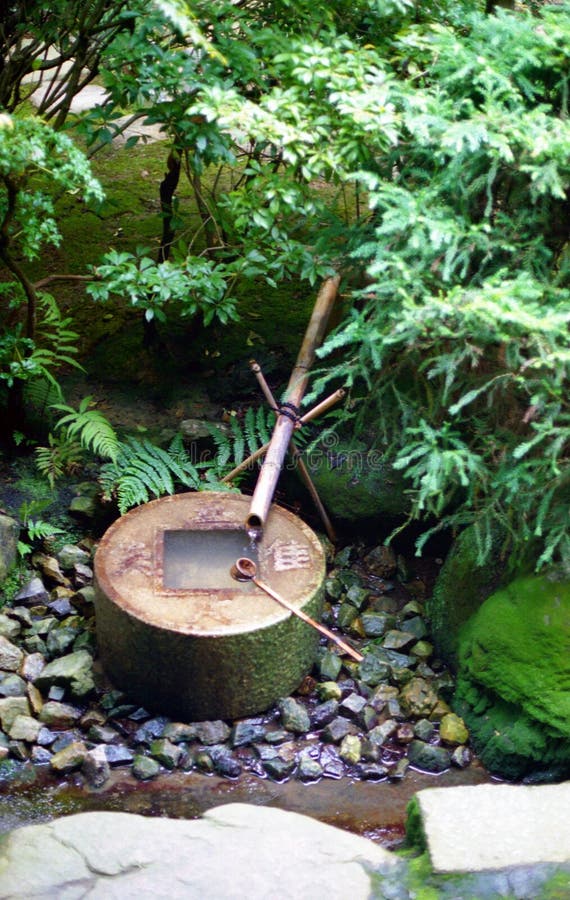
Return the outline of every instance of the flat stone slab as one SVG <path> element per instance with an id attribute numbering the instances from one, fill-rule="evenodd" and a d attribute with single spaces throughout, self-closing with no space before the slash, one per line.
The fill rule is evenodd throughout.
<path id="1" fill-rule="evenodd" d="M 310 898 L 314 900 L 367 900 L 372 893 L 371 872 L 394 873 L 398 858 L 370 841 L 296 813 L 245 804 L 230 804 L 209 810 L 200 820 L 177 820 L 108 812 L 83 813 L 55 820 L 50 823 L 23 827 L 6 834 L 0 841 L 0 897 L 15 900 L 48 897 L 135 900 L 160 897 L 209 900 L 261 900 Z"/>
<path id="2" fill-rule="evenodd" d="M 482 872 L 513 867 L 540 864 L 562 864 L 570 862 L 570 782 L 555 785 L 535 786 L 509 785 L 485 785 L 427 789 L 419 792 L 416 796 L 431 862 L 435 873 L 450 873 Z"/>

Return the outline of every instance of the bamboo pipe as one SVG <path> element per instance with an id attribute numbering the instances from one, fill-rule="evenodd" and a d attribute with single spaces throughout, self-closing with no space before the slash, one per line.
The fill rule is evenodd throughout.
<path id="1" fill-rule="evenodd" d="M 261 535 L 273 497 L 286 452 L 297 422 L 291 417 L 280 414 L 277 419 L 262 468 L 256 484 L 245 526 L 249 535 L 258 539 Z M 293 370 L 285 394 L 285 401 L 298 408 L 306 389 L 308 381 L 308 371 L 314 359 L 316 346 L 322 341 L 330 313 L 337 294 L 340 275 L 325 280 L 320 290 Z"/>
<path id="2" fill-rule="evenodd" d="M 319 415 L 327 411 L 332 406 L 341 400 L 346 396 L 346 391 L 342 388 L 337 390 L 298 419 L 297 428 L 311 421 Z M 258 459 L 266 453 L 271 443 L 267 442 L 244 460 L 229 473 L 220 480 L 224 483 L 229 483 L 239 474 L 246 469 Z"/>
<path id="3" fill-rule="evenodd" d="M 296 616 L 335 643 L 347 654 L 351 656 L 356 662 L 361 662 L 365 657 L 327 628 L 290 603 L 268 585 L 256 577 L 257 569 L 255 562 L 247 557 L 242 557 L 237 560 L 231 570 L 232 577 L 240 581 L 251 581 L 259 588 Z"/>
<path id="4" fill-rule="evenodd" d="M 325 527 L 326 532 L 330 541 L 335 545 L 337 538 L 333 526 L 312 479 L 309 471 L 302 458 L 302 454 L 295 443 L 293 437 L 291 437 L 289 448 L 292 454 L 294 461 Z M 274 410 L 276 415 L 278 415 L 278 410 L 276 402 L 269 386 L 260 367 L 255 360 L 251 360 L 250 365 L 256 377 L 264 395 L 270 407 Z"/>

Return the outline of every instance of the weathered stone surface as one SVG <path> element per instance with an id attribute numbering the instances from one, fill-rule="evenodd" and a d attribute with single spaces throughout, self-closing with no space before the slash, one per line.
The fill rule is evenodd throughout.
<path id="1" fill-rule="evenodd" d="M 34 606 L 49 601 L 49 594 L 40 577 L 33 577 L 16 595 L 14 599 L 16 603 L 20 603 L 29 606 Z"/>
<path id="2" fill-rule="evenodd" d="M 301 734 L 310 731 L 310 719 L 307 710 L 303 704 L 291 697 L 280 699 L 278 706 L 281 716 L 283 727 L 288 731 Z"/>
<path id="3" fill-rule="evenodd" d="M 81 717 L 81 710 L 74 706 L 56 701 L 48 701 L 43 706 L 39 715 L 41 722 L 48 726 L 65 727 L 78 721 Z"/>
<path id="4" fill-rule="evenodd" d="M 361 757 L 362 743 L 359 737 L 355 735 L 346 735 L 342 741 L 339 750 L 339 755 L 348 765 L 354 765 L 359 762 Z"/>
<path id="5" fill-rule="evenodd" d="M 57 558 L 62 569 L 66 570 L 70 570 L 78 563 L 80 563 L 88 565 L 90 561 L 90 553 L 75 545 L 66 544 L 57 552 Z"/>
<path id="6" fill-rule="evenodd" d="M 22 740 L 28 743 L 33 743 L 37 738 L 42 727 L 42 723 L 30 716 L 24 715 L 17 715 L 12 724 L 8 730 L 8 734 L 11 739 L 18 740 Z"/>
<path id="7" fill-rule="evenodd" d="M 313 900 L 367 900 L 372 892 L 372 871 L 388 875 L 398 868 L 396 857 L 366 839 L 294 813 L 266 807 L 233 804 L 209 810 L 201 820 L 190 821 L 146 818 L 122 813 L 88 813 L 66 817 L 44 825 L 31 826 L 11 832 L 2 845 L 3 895 L 19 900 L 32 896 L 68 896 L 70 884 L 77 884 L 82 894 L 95 898 L 115 896 L 127 900 L 144 897 L 168 897 L 175 900 L 248 897 L 252 900 L 265 900 L 277 890 L 280 897 L 309 897 Z"/>
<path id="8" fill-rule="evenodd" d="M 0 697 L 17 696 L 22 696 L 26 695 L 26 683 L 24 679 L 14 673 L 3 676 L 0 682 Z"/>
<path id="9" fill-rule="evenodd" d="M 444 788 L 435 788 L 421 791 L 416 795 L 411 812 L 416 825 L 421 824 L 432 866 L 436 872 L 480 872 L 536 863 L 568 863 L 570 842 L 570 784 L 543 786 L 482 785 L 456 787 L 450 791 Z M 408 832 L 414 834 L 414 822 Z"/>
<path id="10" fill-rule="evenodd" d="M 89 785 L 96 788 L 102 787 L 110 777 L 110 766 L 106 756 L 106 748 L 102 744 L 89 750 L 84 757 L 82 762 L 81 769 L 84 776 Z"/>
<path id="11" fill-rule="evenodd" d="M 4 636 L 0 634 L 0 670 L 12 672 L 17 672 L 19 669 L 24 657 L 23 651 Z"/>
<path id="12" fill-rule="evenodd" d="M 49 690 L 54 685 L 63 687 L 71 692 L 74 696 L 82 697 L 94 690 L 93 671 L 93 658 L 86 650 L 80 650 L 54 660 L 47 664 L 35 681 L 36 686 L 41 690 Z"/>
<path id="13" fill-rule="evenodd" d="M 16 638 L 21 633 L 21 625 L 18 620 L 0 612 L 0 635 L 9 640 Z"/>
<path id="14" fill-rule="evenodd" d="M 408 760 L 410 764 L 424 771 L 437 773 L 445 771 L 451 765 L 451 757 L 449 751 L 442 747 L 425 743 L 419 740 L 414 740 L 409 744 L 408 751 Z"/>
<path id="15" fill-rule="evenodd" d="M 401 690 L 399 699 L 402 707 L 406 714 L 417 716 L 429 716 L 436 705 L 438 701 L 438 697 L 431 684 L 424 679 L 416 677 L 410 680 Z"/>
<path id="16" fill-rule="evenodd" d="M 160 771 L 160 763 L 156 759 L 139 754 L 133 758 L 132 769 L 133 775 L 139 780 L 148 780 L 157 776 Z"/>
<path id="17" fill-rule="evenodd" d="M 452 713 L 450 713 L 442 717 L 439 728 L 440 737 L 445 744 L 456 745 L 464 744 L 468 741 L 469 734 L 464 722 L 460 717 Z"/>
<path id="18" fill-rule="evenodd" d="M 63 774 L 74 770 L 81 767 L 87 754 L 87 747 L 82 741 L 75 741 L 53 754 L 50 760 L 50 765 L 53 770 Z"/>
<path id="19" fill-rule="evenodd" d="M 5 732 L 8 732 L 17 716 L 22 715 L 29 715 L 30 709 L 28 701 L 26 697 L 17 696 L 0 699 L 0 725 Z"/>

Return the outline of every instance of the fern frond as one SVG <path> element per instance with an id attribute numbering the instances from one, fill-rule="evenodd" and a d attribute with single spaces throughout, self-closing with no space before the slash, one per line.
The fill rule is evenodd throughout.
<path id="1" fill-rule="evenodd" d="M 86 397 L 81 401 L 78 411 L 65 404 L 52 404 L 52 408 L 65 413 L 56 424 L 56 429 L 65 429 L 69 438 L 77 437 L 84 448 L 105 459 L 116 460 L 120 443 L 117 434 L 108 419 L 98 410 L 92 407 L 92 397 Z"/>

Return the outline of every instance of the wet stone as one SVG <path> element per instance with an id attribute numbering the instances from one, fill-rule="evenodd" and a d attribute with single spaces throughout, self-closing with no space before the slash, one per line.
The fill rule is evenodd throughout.
<path id="1" fill-rule="evenodd" d="M 297 774 L 297 778 L 303 781 L 315 781 L 322 777 L 323 773 L 323 769 L 319 761 L 311 756 L 307 751 L 302 751 L 299 756 Z"/>
<path id="2" fill-rule="evenodd" d="M 85 696 L 91 692 L 95 686 L 93 678 L 93 660 L 90 654 L 85 650 L 79 650 L 48 663 L 35 681 L 36 686 L 41 690 L 47 690 L 54 685 L 61 686 L 70 691 L 74 696 L 81 697 Z"/>
<path id="3" fill-rule="evenodd" d="M 357 609 L 352 605 L 348 603 L 343 603 L 340 607 L 336 618 L 336 622 L 339 628 L 344 629 L 348 628 L 358 615 Z"/>
<path id="4" fill-rule="evenodd" d="M 338 715 L 339 705 L 337 700 L 332 699 L 320 704 L 319 704 L 311 711 L 310 716 L 311 729 L 318 730 L 324 727 L 334 719 Z"/>
<path id="5" fill-rule="evenodd" d="M 64 699 L 65 694 L 65 690 L 63 687 L 54 685 L 49 689 L 48 696 L 48 700 L 60 701 Z"/>
<path id="6" fill-rule="evenodd" d="M 134 735 L 135 742 L 149 744 L 155 739 L 163 735 L 163 733 L 168 721 L 165 717 L 156 717 L 146 722 L 137 729 Z"/>
<path id="7" fill-rule="evenodd" d="M 18 715 L 29 715 L 30 709 L 27 697 L 17 697 L 9 697 L 0 699 L 0 723 L 3 730 L 7 732 Z"/>
<path id="8" fill-rule="evenodd" d="M 105 753 L 107 761 L 111 767 L 119 767 L 129 765 L 133 762 L 134 754 L 128 747 L 117 744 L 105 744 Z"/>
<path id="9" fill-rule="evenodd" d="M 197 724 L 197 737 L 200 742 L 207 746 L 219 744 L 228 739 L 231 730 L 227 724 L 219 719 L 215 721 L 206 721 Z"/>
<path id="10" fill-rule="evenodd" d="M 235 748 L 265 740 L 265 726 L 256 722 L 249 722 L 245 721 L 236 723 L 231 733 L 231 745 Z"/>
<path id="11" fill-rule="evenodd" d="M 367 703 L 359 714 L 356 719 L 357 723 L 366 731 L 368 731 L 375 727 L 378 723 L 378 715 L 374 707 Z"/>
<path id="12" fill-rule="evenodd" d="M 290 733 L 283 729 L 277 729 L 269 731 L 265 732 L 264 740 L 268 743 L 274 745 L 278 745 L 290 739 Z"/>
<path id="13" fill-rule="evenodd" d="M 362 661 L 359 665 L 359 675 L 361 680 L 366 684 L 372 687 L 376 686 L 387 680 L 390 674 L 390 667 L 387 662 L 381 661 L 374 653 L 367 653 Z"/>
<path id="14" fill-rule="evenodd" d="M 425 743 L 419 740 L 415 740 L 410 743 L 408 750 L 408 759 L 410 764 L 422 770 L 435 773 L 444 771 L 450 766 L 451 758 L 449 751 L 444 748 Z"/>
<path id="15" fill-rule="evenodd" d="M 28 681 L 34 681 L 39 676 L 46 664 L 44 656 L 40 653 L 30 653 L 25 656 L 20 669 L 20 675 Z"/>
<path id="16" fill-rule="evenodd" d="M 24 741 L 16 740 L 10 740 L 8 746 L 9 754 L 13 759 L 24 762 L 29 759 L 30 754 L 30 750 Z"/>
<path id="17" fill-rule="evenodd" d="M 197 768 L 202 771 L 208 773 L 212 773 L 214 770 L 214 763 L 211 757 L 207 751 L 203 750 L 197 752 L 194 757 L 194 763 Z"/>
<path id="18" fill-rule="evenodd" d="M 166 725 L 162 731 L 162 736 L 175 744 L 183 742 L 191 742 L 197 739 L 198 735 L 198 730 L 196 724 L 188 724 L 175 722 L 171 722 Z M 134 718 L 131 714 L 130 719 Z"/>
<path id="19" fill-rule="evenodd" d="M 403 757 L 397 761 L 396 765 L 392 767 L 389 771 L 389 775 L 390 779 L 395 780 L 400 780 L 405 777 L 405 776 L 410 764 L 408 759 L 405 757 Z"/>
<path id="20" fill-rule="evenodd" d="M 161 738 L 154 741 L 150 744 L 150 754 L 166 769 L 171 770 L 177 767 L 181 760 L 183 751 L 179 745 L 171 743 L 167 738 Z"/>
<path id="21" fill-rule="evenodd" d="M 395 698 L 389 698 L 386 705 L 389 717 L 396 719 L 400 719 L 404 718 L 399 701 Z"/>
<path id="22" fill-rule="evenodd" d="M 320 657 L 318 662 L 318 666 L 320 677 L 326 681 L 334 681 L 338 676 L 342 667 L 342 662 L 339 656 L 329 651 L 324 651 Z"/>
<path id="23" fill-rule="evenodd" d="M 336 681 L 326 681 L 316 685 L 316 691 L 318 696 L 322 701 L 339 700 L 342 698 L 342 691 Z"/>
<path id="24" fill-rule="evenodd" d="M 344 773 L 344 764 L 340 757 L 336 748 L 328 746 L 324 746 L 321 752 L 320 760 L 323 770 L 323 777 L 336 778 L 342 777 Z"/>
<path id="25" fill-rule="evenodd" d="M 238 761 L 235 759 L 228 748 L 222 745 L 215 745 L 210 747 L 208 751 L 213 763 L 215 770 L 221 775 L 227 777 L 236 778 L 241 774 L 242 768 Z"/>
<path id="26" fill-rule="evenodd" d="M 339 714 L 356 721 L 367 703 L 366 698 L 353 692 L 342 700 L 339 706 Z"/>
<path id="27" fill-rule="evenodd" d="M 456 746 L 451 753 L 451 761 L 454 766 L 464 769 L 470 765 L 472 761 L 472 752 L 467 746 Z"/>
<path id="28" fill-rule="evenodd" d="M 278 756 L 263 761 L 263 770 L 275 781 L 282 781 L 289 777 L 295 768 L 295 761 L 283 759 Z"/>
<path id="29" fill-rule="evenodd" d="M 38 689 L 32 684 L 28 683 L 26 688 L 26 692 L 30 707 L 32 712 L 35 716 L 39 716 L 44 704 L 44 701 L 42 696 Z"/>
<path id="30" fill-rule="evenodd" d="M 73 568 L 73 579 L 76 587 L 81 587 L 85 586 L 91 582 L 93 578 L 93 571 L 91 567 L 82 563 L 76 563 Z"/>
<path id="31" fill-rule="evenodd" d="M 429 742 L 435 732 L 435 727 L 433 723 L 427 719 L 423 718 L 416 722 L 413 727 L 414 735 L 419 739 L 426 742 Z"/>
<path id="32" fill-rule="evenodd" d="M 87 746 L 81 741 L 77 741 L 71 743 L 61 750 L 53 754 L 50 760 L 50 765 L 53 770 L 61 774 L 64 774 L 80 768 L 87 754 Z"/>
<path id="33" fill-rule="evenodd" d="M 56 733 L 56 738 L 52 744 L 51 749 L 54 754 L 65 748 L 79 739 L 78 734 L 74 731 L 65 731 Z"/>
<path id="34" fill-rule="evenodd" d="M 90 554 L 86 551 L 76 545 L 66 544 L 57 553 L 57 559 L 61 568 L 65 571 L 71 570 L 77 563 L 89 564 L 90 560 Z"/>
<path id="35" fill-rule="evenodd" d="M 397 567 L 397 561 L 396 556 L 392 548 L 381 545 L 376 547 L 367 554 L 364 559 L 364 563 L 370 573 L 382 578 L 390 578 L 396 573 Z"/>
<path id="36" fill-rule="evenodd" d="M 302 734 L 307 733 L 310 729 L 311 725 L 309 715 L 305 706 L 297 701 L 293 697 L 282 698 L 278 703 L 278 708 L 281 716 L 283 727 L 288 731 L 293 733 Z"/>
<path id="37" fill-rule="evenodd" d="M 160 765 L 157 760 L 141 754 L 137 754 L 133 759 L 132 770 L 134 777 L 141 781 L 153 779 L 160 773 Z"/>
<path id="38" fill-rule="evenodd" d="M 420 616 L 416 615 L 404 620 L 401 625 L 401 631 L 411 633 L 418 640 L 425 638 L 428 632 L 428 630 L 424 620 Z"/>
<path id="39" fill-rule="evenodd" d="M 10 675 L 6 675 L 0 682 L 0 697 L 19 696 L 26 696 L 26 681 L 18 675 L 12 674 Z"/>
<path id="40" fill-rule="evenodd" d="M 44 725 L 41 728 L 38 734 L 36 739 L 36 743 L 40 746 L 47 747 L 52 745 L 56 739 L 57 736 L 55 732 L 52 731 Z"/>
<path id="41" fill-rule="evenodd" d="M 47 655 L 47 648 L 44 640 L 39 635 L 33 634 L 25 638 L 23 642 L 23 646 L 29 654 L 45 656 Z"/>
<path id="42" fill-rule="evenodd" d="M 380 781 L 385 779 L 389 775 L 389 770 L 382 764 L 375 762 L 371 762 L 367 763 L 359 763 L 355 769 L 355 774 L 364 780 L 375 781 Z"/>
<path id="43" fill-rule="evenodd" d="M 368 762 L 379 762 L 381 755 L 381 749 L 379 744 L 375 743 L 367 737 L 362 742 L 361 751 L 362 759 Z"/>
<path id="44" fill-rule="evenodd" d="M 357 584 L 353 584 L 346 590 L 346 601 L 358 610 L 362 609 L 369 597 L 369 591 L 361 587 Z"/>
<path id="45" fill-rule="evenodd" d="M 433 654 L 433 645 L 427 641 L 423 640 L 420 640 L 412 647 L 411 652 L 422 661 L 429 659 Z"/>
<path id="46" fill-rule="evenodd" d="M 32 615 L 31 610 L 23 606 L 16 606 L 14 607 L 5 607 L 4 612 L 8 618 L 14 620 L 24 627 L 31 627 L 32 623 Z"/>
<path id="47" fill-rule="evenodd" d="M 92 724 L 88 731 L 88 740 L 104 744 L 115 743 L 121 738 L 119 732 L 113 727 L 106 725 Z"/>
<path id="48" fill-rule="evenodd" d="M 439 730 L 440 738 L 445 744 L 452 745 L 462 745 L 467 742 L 469 735 L 468 731 L 462 718 L 453 713 L 450 713 L 443 716 L 440 723 Z"/>
<path id="49" fill-rule="evenodd" d="M 408 632 L 392 629 L 387 632 L 384 638 L 383 647 L 388 650 L 394 650 L 398 651 L 407 647 L 416 641 L 414 635 Z"/>
<path id="50" fill-rule="evenodd" d="M 395 623 L 395 617 L 386 613 L 377 612 L 362 613 L 361 620 L 365 636 L 372 638 L 379 637 L 383 635 L 393 627 Z"/>
<path id="51" fill-rule="evenodd" d="M 81 770 L 88 784 L 95 788 L 101 787 L 106 783 L 110 776 L 110 767 L 106 755 L 105 747 L 100 745 L 89 750 L 85 756 L 82 763 Z"/>
<path id="52" fill-rule="evenodd" d="M 64 703 L 56 701 L 48 701 L 43 706 L 39 716 L 40 720 L 46 725 L 50 726 L 65 727 L 76 722 L 81 718 L 82 712 L 77 707 Z"/>
<path id="53" fill-rule="evenodd" d="M 348 734 L 344 737 L 339 748 L 339 755 L 348 765 L 355 765 L 361 759 L 361 740 L 357 736 Z"/>
<path id="54" fill-rule="evenodd" d="M 84 586 L 73 594 L 70 601 L 74 608 L 82 615 L 87 616 L 92 615 L 94 606 L 95 592 L 93 587 L 89 586 Z"/>
<path id="55" fill-rule="evenodd" d="M 398 723 L 394 719 L 389 719 L 374 728 L 369 732 L 368 737 L 371 742 L 381 746 L 393 735 L 394 735 L 398 727 Z"/>
<path id="56" fill-rule="evenodd" d="M 438 701 L 437 695 L 429 682 L 422 678 L 414 677 L 405 685 L 400 693 L 400 701 L 402 708 L 407 715 L 427 717 L 432 712 Z"/>
<path id="57" fill-rule="evenodd" d="M 52 757 L 52 753 L 44 747 L 36 745 L 37 746 L 32 747 L 30 757 L 31 761 L 36 765 L 44 765 L 49 763 Z"/>
<path id="58" fill-rule="evenodd" d="M 339 743 L 349 732 L 351 727 L 349 721 L 345 717 L 339 716 L 331 721 L 324 729 L 321 736 L 322 740 L 334 743 Z"/>
<path id="59" fill-rule="evenodd" d="M 396 740 L 401 744 L 408 744 L 414 739 L 415 735 L 413 726 L 409 723 L 402 723 L 397 729 L 395 735 Z"/>

